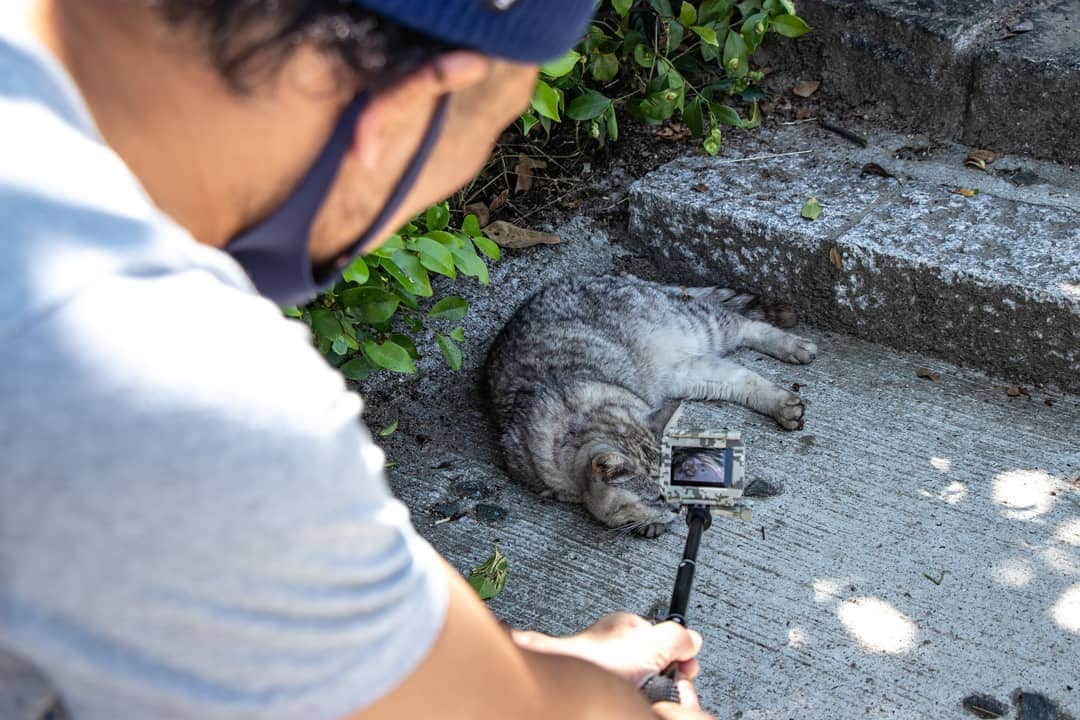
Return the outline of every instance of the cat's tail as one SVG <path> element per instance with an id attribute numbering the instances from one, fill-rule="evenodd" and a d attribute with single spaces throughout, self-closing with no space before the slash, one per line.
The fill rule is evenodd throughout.
<path id="1" fill-rule="evenodd" d="M 710 294 L 710 298 L 719 301 L 725 308 L 743 315 L 751 319 L 764 321 L 778 327 L 785 328 L 793 327 L 798 321 L 797 313 L 792 306 L 763 298 L 757 295 L 739 292 L 731 289 L 723 288 L 716 288 Z"/>

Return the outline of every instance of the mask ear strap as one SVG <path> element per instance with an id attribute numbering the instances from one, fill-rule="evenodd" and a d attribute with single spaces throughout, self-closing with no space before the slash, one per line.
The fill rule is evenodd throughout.
<path id="1" fill-rule="evenodd" d="M 378 214 L 367 231 L 335 260 L 329 263 L 315 273 L 315 280 L 323 290 L 332 285 L 352 261 L 385 230 L 385 226 L 400 207 L 414 186 L 441 137 L 448 112 L 450 95 L 443 95 L 439 100 L 420 146 L 382 209 Z"/>
<path id="2" fill-rule="evenodd" d="M 270 217 L 231 240 L 225 249 L 245 270 L 260 293 L 281 305 L 303 304 L 335 282 L 339 274 L 369 241 L 374 240 L 411 190 L 440 137 L 446 118 L 449 96 L 440 99 L 420 147 L 394 189 L 386 205 L 378 214 L 368 231 L 336 260 L 328 264 L 316 275 L 312 267 L 309 248 L 310 232 L 316 216 L 327 196 L 353 140 L 356 122 L 371 96 L 362 93 L 349 104 L 317 160 L 286 202 Z"/>

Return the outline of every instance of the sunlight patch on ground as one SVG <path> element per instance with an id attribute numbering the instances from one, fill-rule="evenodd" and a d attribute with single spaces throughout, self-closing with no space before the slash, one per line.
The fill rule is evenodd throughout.
<path id="1" fill-rule="evenodd" d="M 1080 546 L 1080 518 L 1075 518 L 1068 521 L 1059 526 L 1054 535 L 1055 540 L 1073 546 Z"/>
<path id="2" fill-rule="evenodd" d="M 1021 558 L 1010 558 L 997 561 L 992 564 L 990 574 L 994 581 L 1001 585 L 1017 588 L 1027 585 L 1034 577 L 1034 573 L 1029 561 Z"/>
<path id="3" fill-rule="evenodd" d="M 948 473 L 952 465 L 952 460 L 948 458 L 936 457 L 932 457 L 930 461 L 931 464 L 934 468 L 943 473 Z"/>
<path id="4" fill-rule="evenodd" d="M 1007 509 L 1001 513 L 1005 518 L 1017 520 L 1030 520 L 1038 518 L 1050 510 L 1054 500 L 1053 492 L 1055 485 L 1054 477 L 1042 470 L 1022 470 L 1018 469 L 997 474 L 993 479 L 993 501 Z"/>
<path id="5" fill-rule="evenodd" d="M 838 599 L 840 591 L 840 581 L 829 579 L 816 579 L 813 584 L 814 592 L 814 601 L 820 603 Z"/>
<path id="6" fill-rule="evenodd" d="M 1072 633 L 1080 634 L 1080 583 L 1066 590 L 1051 609 L 1052 617 L 1059 626 Z"/>
<path id="7" fill-rule="evenodd" d="M 910 651 L 914 646 L 918 628 L 911 620 L 890 604 L 877 598 L 860 597 L 841 604 L 837 609 L 837 616 L 849 632 L 866 651 L 890 654 L 898 654 Z"/>

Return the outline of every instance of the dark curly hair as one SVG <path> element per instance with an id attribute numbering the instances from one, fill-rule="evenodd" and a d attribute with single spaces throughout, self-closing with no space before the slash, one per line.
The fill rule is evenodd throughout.
<path id="1" fill-rule="evenodd" d="M 150 0 L 168 22 L 175 25 L 189 24 L 204 36 L 209 58 L 216 69 L 235 91 L 243 93 L 250 90 L 250 82 L 257 74 L 276 71 L 296 47 L 306 42 L 331 55 L 368 90 L 377 90 L 408 74 L 436 56 L 453 48 L 435 38 L 416 32 L 361 8 L 350 0 Z"/>

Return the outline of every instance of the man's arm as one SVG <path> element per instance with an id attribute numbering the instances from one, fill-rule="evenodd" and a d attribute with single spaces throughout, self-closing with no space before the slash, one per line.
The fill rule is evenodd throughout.
<path id="1" fill-rule="evenodd" d="M 446 622 L 432 650 L 411 676 L 370 708 L 351 716 L 349 720 L 403 720 L 409 718 L 430 718 L 440 720 L 470 720 L 494 716 L 524 720 L 577 719 L 654 720 L 658 717 L 691 720 L 710 718 L 697 710 L 667 704 L 650 707 L 633 685 L 591 663 L 570 656 L 522 650 L 453 569 L 449 567 L 450 598 Z M 698 648 L 687 633 L 683 647 L 678 648 L 677 659 L 689 660 Z"/>

